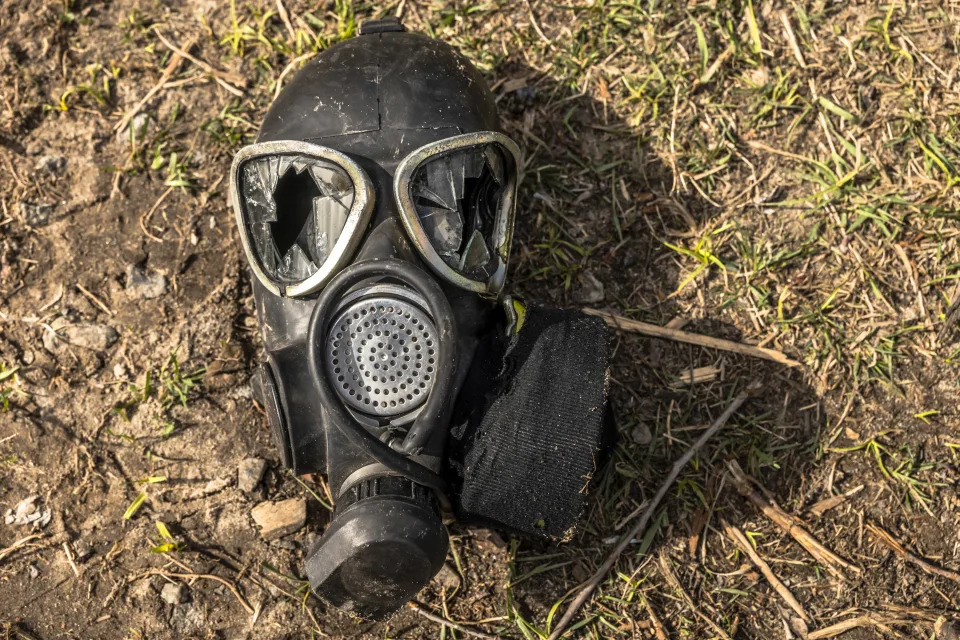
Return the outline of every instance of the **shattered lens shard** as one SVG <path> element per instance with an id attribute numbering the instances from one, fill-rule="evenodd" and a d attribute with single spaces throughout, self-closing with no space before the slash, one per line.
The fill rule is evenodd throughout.
<path id="1" fill-rule="evenodd" d="M 422 227 L 434 248 L 445 263 L 470 279 L 480 281 L 488 279 L 497 269 L 497 249 L 494 238 L 498 215 L 506 194 L 505 168 L 507 164 L 504 150 L 497 144 L 486 144 L 450 152 L 425 161 L 414 171 L 410 184 L 410 192 Z"/>
<path id="2" fill-rule="evenodd" d="M 250 160 L 242 166 L 240 191 L 244 216 L 260 264 L 270 278 L 285 283 L 301 282 L 314 274 L 329 257 L 342 231 L 354 200 L 353 182 L 342 168 L 330 162 L 296 154 L 278 156 L 265 156 Z"/>

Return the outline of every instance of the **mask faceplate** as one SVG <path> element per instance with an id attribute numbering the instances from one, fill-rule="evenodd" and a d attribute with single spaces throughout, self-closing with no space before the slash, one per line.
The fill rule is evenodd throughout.
<path id="1" fill-rule="evenodd" d="M 267 361 L 253 379 L 256 395 L 266 411 L 285 464 L 297 474 L 325 472 L 336 506 L 322 540 L 309 553 L 305 567 L 313 590 L 337 606 L 365 617 L 385 618 L 414 596 L 442 566 L 449 541 L 439 510 L 540 535 L 567 534 L 582 506 L 582 475 L 593 468 L 604 382 L 535 385 L 530 381 L 555 363 L 572 363 L 594 374 L 605 362 L 604 340 L 582 340 L 573 329 L 547 345 L 568 359 L 529 359 L 516 368 L 509 361 L 538 340 L 514 342 L 523 322 L 514 303 L 499 305 L 509 262 L 521 161 L 518 145 L 501 132 L 494 99 L 478 71 L 445 43 L 403 31 L 397 23 L 383 23 L 319 54 L 288 83 L 266 115 L 256 143 L 238 152 L 230 173 L 231 194 L 244 251 L 254 277 L 253 287 Z M 529 523 L 528 496 L 560 494 L 561 502 L 536 505 L 538 529 Z M 531 492 L 530 481 L 549 480 L 553 493 Z M 511 394 L 514 368 L 525 375 L 515 381 L 533 394 Z M 521 510 L 488 510 L 488 504 L 507 499 Z M 557 389 L 571 389 L 579 400 L 556 397 Z M 556 472 L 539 476 L 528 471 L 545 465 Z M 565 451 L 545 441 L 560 435 Z M 481 460 L 469 452 L 494 452 Z"/>

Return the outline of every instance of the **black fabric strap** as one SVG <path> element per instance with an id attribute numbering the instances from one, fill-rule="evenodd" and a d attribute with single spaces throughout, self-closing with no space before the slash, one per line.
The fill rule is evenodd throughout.
<path id="1" fill-rule="evenodd" d="M 611 343 L 611 335 L 603 320 L 574 311 L 529 307 L 521 330 L 506 349 L 497 353 L 493 339 L 468 380 L 457 407 L 450 452 L 451 469 L 457 497 L 454 505 L 459 520 L 495 525 L 538 536 L 563 540 L 571 538 L 585 505 L 587 485 L 597 469 L 602 455 L 607 397 L 607 369 Z"/>

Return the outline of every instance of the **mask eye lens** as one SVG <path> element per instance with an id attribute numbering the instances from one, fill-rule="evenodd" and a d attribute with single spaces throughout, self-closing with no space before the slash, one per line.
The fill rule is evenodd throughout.
<path id="1" fill-rule="evenodd" d="M 448 266 L 472 281 L 486 281 L 498 270 L 500 250 L 496 245 L 497 227 L 506 190 L 505 169 L 507 165 L 504 151 L 496 142 L 453 151 L 425 161 L 414 171 L 410 183 L 410 192 L 421 226 L 436 252 Z"/>
<path id="2" fill-rule="evenodd" d="M 268 277 L 282 283 L 299 283 L 317 272 L 329 257 L 345 225 L 354 200 L 354 185 L 345 171 L 332 162 L 300 155 L 289 154 L 255 157 L 241 165 L 239 191 L 244 222 L 248 229 L 257 259 Z"/>

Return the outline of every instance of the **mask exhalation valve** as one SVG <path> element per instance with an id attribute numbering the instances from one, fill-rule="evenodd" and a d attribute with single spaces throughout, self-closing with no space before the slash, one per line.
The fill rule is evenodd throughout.
<path id="1" fill-rule="evenodd" d="M 437 330 L 428 313 L 415 303 L 398 298 L 381 296 L 362 299 L 345 306 L 330 326 L 325 355 L 327 374 L 341 397 L 353 410 L 383 418 L 391 418 L 411 412 L 422 405 L 432 387 L 435 374 Z"/>

